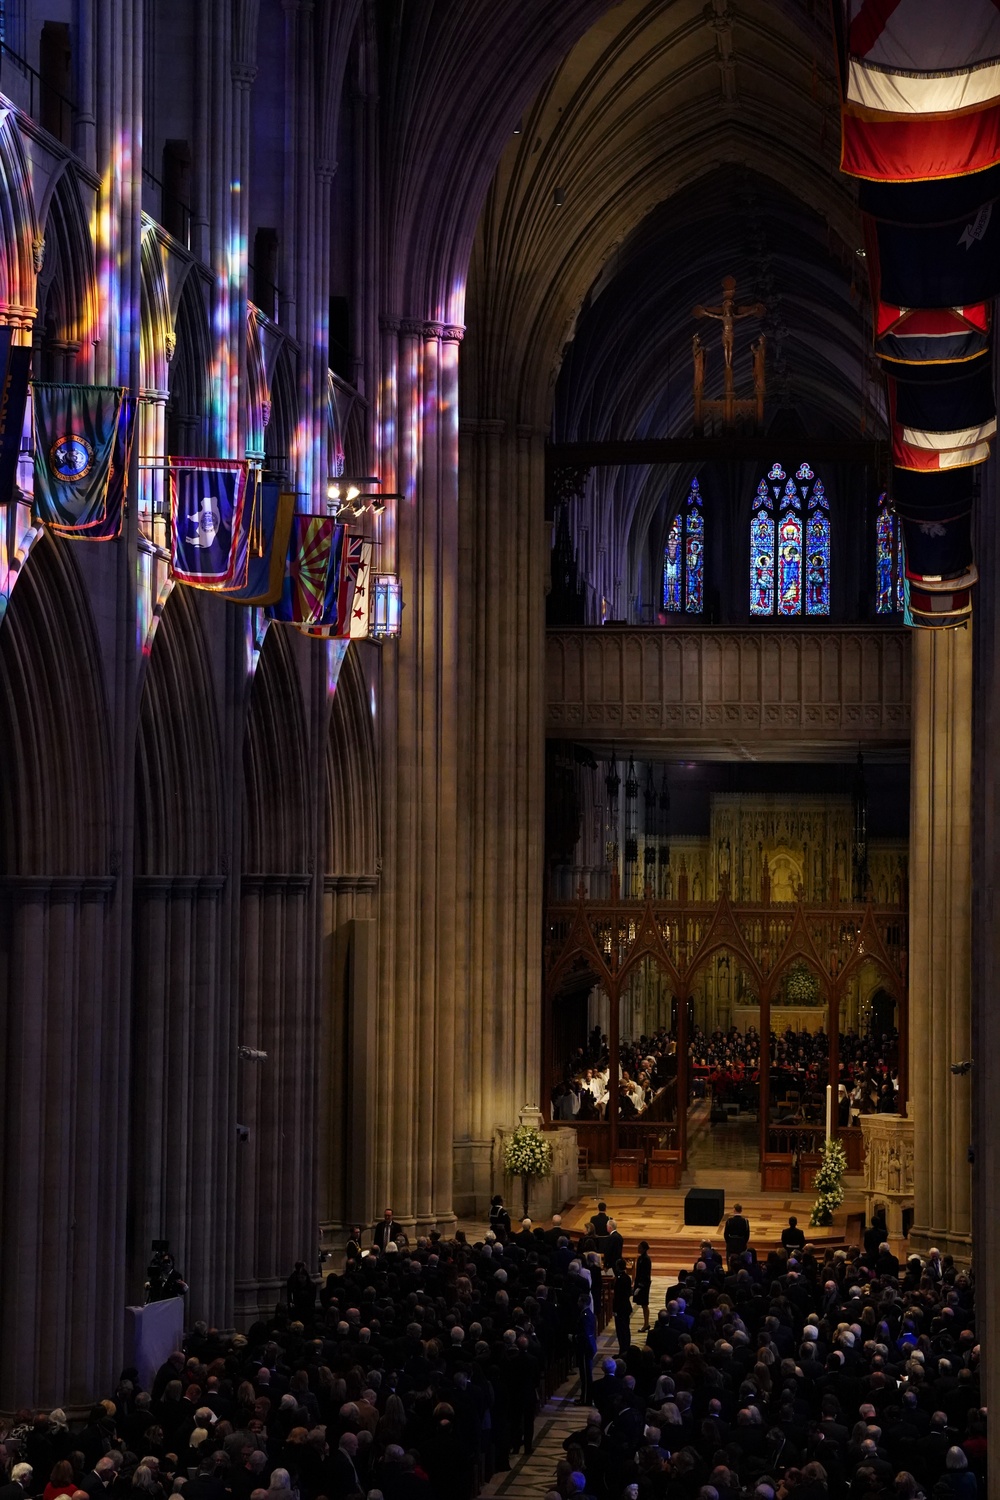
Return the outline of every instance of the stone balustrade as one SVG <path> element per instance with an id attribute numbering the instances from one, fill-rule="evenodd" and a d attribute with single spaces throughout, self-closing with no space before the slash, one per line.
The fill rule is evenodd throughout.
<path id="1" fill-rule="evenodd" d="M 703 758 L 763 757 L 808 756 L 808 745 L 873 743 L 903 748 L 910 737 L 910 640 L 903 629 L 812 626 L 737 629 L 728 627 L 584 628 L 549 630 L 546 649 L 546 731 L 551 737 L 585 737 L 591 741 L 671 740 Z"/>

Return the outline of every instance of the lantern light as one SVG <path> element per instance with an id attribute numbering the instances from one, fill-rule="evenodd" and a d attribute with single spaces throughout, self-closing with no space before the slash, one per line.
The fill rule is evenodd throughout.
<path id="1" fill-rule="evenodd" d="M 373 578 L 372 605 L 369 634 L 372 639 L 381 640 L 398 638 L 401 630 L 401 615 L 403 606 L 400 576 L 393 574 L 375 574 Z"/>

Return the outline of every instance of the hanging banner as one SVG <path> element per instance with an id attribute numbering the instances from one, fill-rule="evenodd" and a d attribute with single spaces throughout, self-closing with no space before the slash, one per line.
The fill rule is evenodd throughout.
<path id="1" fill-rule="evenodd" d="M 323 626 L 331 590 L 336 601 L 344 559 L 346 532 L 331 516 L 297 515 L 293 518 L 286 569 L 280 598 L 266 610 L 270 619 L 299 626 Z"/>
<path id="2" fill-rule="evenodd" d="M 261 606 L 273 604 L 281 597 L 295 502 L 294 493 L 281 493 L 279 485 L 263 481 L 258 483 L 244 507 L 244 523 L 241 529 L 246 540 L 238 551 L 236 573 L 243 581 L 218 591 L 233 603 Z"/>
<path id="3" fill-rule="evenodd" d="M 170 473 L 172 544 L 171 573 L 177 581 L 214 590 L 239 582 L 236 572 L 248 471 L 246 461 L 172 457 L 168 458 Z"/>
<path id="4" fill-rule="evenodd" d="M 337 577 L 328 580 L 328 588 L 322 623 L 308 627 L 300 627 L 303 633 L 313 637 L 329 639 L 359 639 L 368 637 L 369 603 L 368 583 L 370 575 L 373 545 L 362 537 L 349 535 L 346 540 L 346 560 Z"/>
<path id="5" fill-rule="evenodd" d="M 373 544 L 369 541 L 361 541 L 355 558 L 354 545 L 357 539 L 352 539 L 352 555 L 351 564 L 354 585 L 350 616 L 350 635 L 352 639 L 367 638 L 369 630 L 370 588 L 372 571 Z"/>
<path id="6" fill-rule="evenodd" d="M 950 519 L 913 521 L 903 518 L 902 523 L 905 541 L 905 561 L 907 576 L 911 578 L 924 579 L 931 577 L 964 578 L 973 563 L 972 519 L 971 512 Z"/>
<path id="7" fill-rule="evenodd" d="M 996 432 L 997 416 L 989 359 L 988 355 L 967 365 L 941 369 L 910 366 L 888 382 L 893 420 L 901 429 L 902 440 L 911 447 L 945 450 L 968 447 L 986 440 Z M 958 378 L 930 380 L 927 376 L 946 374 L 953 368 L 963 372 Z"/>
<path id="8" fill-rule="evenodd" d="M 64 385 L 34 382 L 32 388 L 35 453 L 34 511 L 38 520 L 63 534 L 106 541 L 119 534 L 126 490 L 132 427 L 132 411 L 123 388 Z"/>
<path id="9" fill-rule="evenodd" d="M 990 310 L 987 304 L 934 309 L 899 307 L 878 301 L 875 314 L 875 348 L 887 373 L 899 373 L 897 366 L 913 364 L 945 364 L 966 363 L 988 350 L 990 334 Z"/>
<path id="10" fill-rule="evenodd" d="M 874 294 L 880 300 L 903 307 L 944 308 L 989 301 L 1000 292 L 1000 199 L 981 203 L 969 213 L 944 223 L 890 223 L 865 216 L 864 225 L 869 272 Z"/>
<path id="11" fill-rule="evenodd" d="M 945 178 L 978 172 L 1000 162 L 1000 13 L 991 0 L 963 0 L 959 7 L 919 0 L 843 0 L 834 8 L 840 48 L 842 103 L 842 170 L 857 177 L 893 181 Z"/>
<path id="12" fill-rule="evenodd" d="M 921 473 L 908 469 L 893 468 L 891 493 L 894 509 L 901 517 L 916 521 L 946 520 L 971 511 L 979 488 L 980 474 L 978 467 L 972 466 L 932 473 Z"/>
<path id="13" fill-rule="evenodd" d="M 13 330 L 8 326 L 0 329 L 0 369 L 3 373 L 0 394 L 0 504 L 7 505 L 14 496 L 18 461 L 20 453 L 32 353 L 30 346 L 12 344 Z"/>
<path id="14" fill-rule="evenodd" d="M 956 220 L 974 218 L 980 205 L 1000 199 L 1000 165 L 995 165 L 983 171 L 963 176 L 926 180 L 891 182 L 858 180 L 858 202 L 861 212 L 881 221 L 903 225 L 935 225 L 949 223 Z"/>

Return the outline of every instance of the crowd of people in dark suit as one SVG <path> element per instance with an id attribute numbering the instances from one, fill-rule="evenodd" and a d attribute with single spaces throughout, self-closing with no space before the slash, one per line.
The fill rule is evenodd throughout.
<path id="1" fill-rule="evenodd" d="M 144 1392 L 131 1369 L 82 1422 L 69 1423 L 63 1410 L 21 1413 L 0 1428 L 0 1500 L 167 1500 L 408 1500 L 469 1500 L 489 1477 L 532 1449 L 540 1404 L 560 1383 L 581 1402 L 580 1422 L 552 1479 L 551 1500 L 816 1500 L 849 1494 L 855 1500 L 978 1500 L 985 1495 L 986 1446 L 971 1275 L 937 1254 L 898 1263 L 876 1226 L 860 1247 L 815 1252 L 792 1223 L 779 1250 L 758 1258 L 736 1215 L 727 1227 L 728 1257 L 705 1242 L 692 1269 L 677 1276 L 650 1317 L 651 1258 L 643 1241 L 633 1266 L 616 1224 L 602 1205 L 581 1234 L 568 1234 L 561 1223 L 513 1228 L 502 1204 L 494 1204 L 491 1229 L 474 1243 L 433 1234 L 410 1241 L 388 1213 L 371 1236 L 353 1231 L 344 1262 L 321 1283 L 299 1262 L 273 1315 L 233 1337 L 198 1324 Z M 597 1361 L 606 1310 L 616 1332 Z"/>
<path id="2" fill-rule="evenodd" d="M 986 1422 L 981 1400 L 971 1274 L 932 1249 L 925 1261 L 913 1254 L 901 1264 L 886 1242 L 884 1221 L 872 1225 L 860 1246 L 819 1251 L 791 1218 L 779 1248 L 758 1258 L 748 1237 L 749 1222 L 738 1209 L 726 1224 L 726 1250 L 703 1241 L 695 1264 L 667 1285 L 666 1302 L 638 1343 L 625 1331 L 625 1352 L 606 1356 L 586 1395 L 594 1409 L 570 1438 L 546 1500 L 675 1500 L 819 1500 L 839 1496 L 862 1500 L 985 1500 L 986 1490 Z M 621 1261 L 614 1280 L 615 1318 L 625 1309 L 625 1263 Z"/>

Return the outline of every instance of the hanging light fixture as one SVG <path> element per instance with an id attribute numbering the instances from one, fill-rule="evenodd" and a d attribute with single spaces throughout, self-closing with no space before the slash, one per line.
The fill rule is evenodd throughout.
<path id="1" fill-rule="evenodd" d="M 399 638 L 401 629 L 401 617 L 403 606 L 400 576 L 393 574 L 375 574 L 372 583 L 372 599 L 369 632 L 369 638 L 380 641 Z"/>

